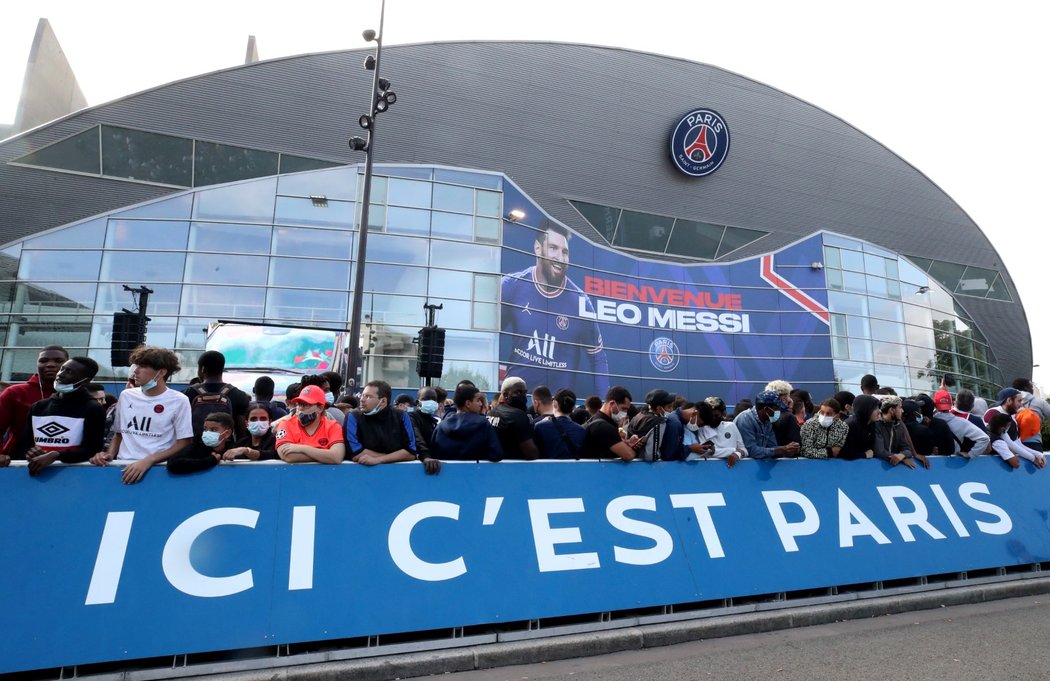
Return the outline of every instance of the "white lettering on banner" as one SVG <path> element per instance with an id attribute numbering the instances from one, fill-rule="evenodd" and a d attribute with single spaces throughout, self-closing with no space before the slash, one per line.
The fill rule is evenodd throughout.
<path id="1" fill-rule="evenodd" d="M 107 516 L 86 598 L 85 605 L 113 604 L 115 600 L 125 558 L 135 512 L 109 512 Z"/>
<path id="2" fill-rule="evenodd" d="M 555 553 L 555 546 L 559 544 L 582 543 L 582 536 L 579 527 L 555 528 L 550 527 L 550 515 L 565 513 L 581 513 L 585 511 L 582 498 L 566 498 L 562 499 L 528 499 L 528 506 L 539 571 L 548 572 L 600 568 L 598 554 L 593 552 L 585 553 L 559 554 Z"/>
<path id="3" fill-rule="evenodd" d="M 698 494 L 673 494 L 669 496 L 674 508 L 691 508 L 694 512 L 701 535 L 709 554 L 710 558 L 723 558 L 725 555 L 710 512 L 711 506 L 727 506 L 724 497 L 721 493 L 702 493 Z"/>
<path id="4" fill-rule="evenodd" d="M 253 585 L 252 570 L 248 569 L 238 574 L 225 577 L 213 577 L 201 574 L 193 567 L 190 557 L 192 546 L 198 537 L 206 531 L 213 528 L 228 525 L 242 526 L 254 529 L 259 517 L 259 512 L 251 509 L 232 507 L 225 507 L 203 511 L 192 516 L 179 525 L 168 538 L 162 553 L 162 569 L 170 584 L 180 591 L 189 595 L 208 598 L 227 596 L 251 589 Z"/>
<path id="5" fill-rule="evenodd" d="M 444 563 L 433 563 L 422 560 L 413 551 L 410 541 L 411 532 L 418 523 L 427 518 L 446 518 L 459 521 L 460 505 L 436 501 L 428 501 L 415 504 L 401 511 L 391 524 L 388 535 L 388 550 L 395 564 L 407 575 L 423 581 L 443 581 L 453 579 L 467 573 L 467 567 L 462 556 Z"/>
<path id="6" fill-rule="evenodd" d="M 891 543 L 890 539 L 877 527 L 845 493 L 842 489 L 838 489 L 839 526 L 839 544 L 840 548 L 854 547 L 854 538 L 864 536 L 873 537 L 878 544 L 887 544 Z"/>
<path id="7" fill-rule="evenodd" d="M 914 526 L 921 529 L 934 539 L 946 539 L 945 535 L 935 528 L 928 520 L 928 511 L 922 499 L 912 489 L 901 486 L 887 486 L 876 488 L 897 528 L 905 542 L 914 542 L 915 538 L 910 528 Z M 910 512 L 903 512 L 897 503 L 896 499 L 906 499 L 912 504 L 914 509 Z"/>
<path id="8" fill-rule="evenodd" d="M 1001 508 L 993 504 L 972 498 L 974 494 L 990 495 L 987 485 L 983 483 L 969 482 L 961 485 L 959 489 L 960 496 L 964 503 L 972 509 L 993 515 L 1000 520 L 996 523 L 990 523 L 978 520 L 976 524 L 979 530 L 983 533 L 994 535 L 1008 534 L 1012 529 L 1012 521 L 1008 514 Z"/>
<path id="9" fill-rule="evenodd" d="M 288 590 L 307 590 L 313 588 L 315 526 L 316 506 L 298 506 L 293 508 L 293 512 L 289 564 Z"/>
<path id="10" fill-rule="evenodd" d="M 930 488 L 949 520 L 957 534 L 961 538 L 969 537 L 970 535 L 964 524 L 947 497 L 940 485 L 931 483 Z"/>
<path id="11" fill-rule="evenodd" d="M 720 313 L 687 309 L 647 307 L 645 314 L 639 306 L 632 303 L 617 303 L 613 301 L 599 299 L 594 304 L 594 311 L 588 310 L 588 298 L 580 297 L 578 307 L 578 313 L 581 318 L 627 325 L 640 325 L 645 318 L 645 325 L 651 328 L 687 331 L 735 333 L 751 333 L 751 328 L 749 315 L 726 312 Z"/>
<path id="12" fill-rule="evenodd" d="M 614 545 L 614 557 L 617 562 L 632 565 L 652 565 L 664 561 L 672 554 L 674 547 L 671 535 L 661 526 L 627 517 L 624 513 L 628 510 L 639 510 L 656 511 L 656 501 L 654 497 L 629 495 L 615 498 L 606 507 L 606 518 L 611 526 L 623 532 L 652 540 L 656 545 L 647 549 L 629 549 Z"/>
<path id="13" fill-rule="evenodd" d="M 820 526 L 820 519 L 815 507 L 809 498 L 799 492 L 791 490 L 762 491 L 768 511 L 786 552 L 797 552 L 799 548 L 794 538 L 798 537 L 812 535 L 818 531 Z M 783 504 L 792 504 L 799 507 L 803 512 L 803 520 L 796 522 L 788 522 L 783 509 Z"/>

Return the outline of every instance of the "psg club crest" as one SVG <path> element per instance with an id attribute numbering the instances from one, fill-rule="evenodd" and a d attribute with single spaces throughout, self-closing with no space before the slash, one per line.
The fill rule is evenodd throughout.
<path id="1" fill-rule="evenodd" d="M 724 119 L 716 112 L 710 109 L 702 108 L 691 111 L 683 116 L 674 128 L 671 137 L 671 157 L 677 168 L 684 174 L 695 177 L 706 176 L 716 171 L 726 158 L 730 144 L 730 135 Z"/>
<path id="2" fill-rule="evenodd" d="M 556 323 L 559 329 L 563 331 L 568 329 L 569 324 L 569 320 L 567 316 L 563 315 L 559 315 L 556 320 Z"/>
<path id="3" fill-rule="evenodd" d="M 665 373 L 671 372 L 678 366 L 680 358 L 680 353 L 676 344 L 672 339 L 665 337 L 658 337 L 652 341 L 649 347 L 648 353 L 651 364 L 658 370 Z"/>

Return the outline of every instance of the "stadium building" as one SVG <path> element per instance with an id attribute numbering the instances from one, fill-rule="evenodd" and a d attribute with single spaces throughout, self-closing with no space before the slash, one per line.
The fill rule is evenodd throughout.
<path id="1" fill-rule="evenodd" d="M 401 388 L 418 387 L 413 339 L 425 320 L 424 303 L 444 304 L 436 320 L 447 332 L 443 384 L 467 377 L 491 392 L 505 375 L 523 375 L 531 385 L 573 386 L 581 397 L 623 383 L 638 397 L 656 385 L 697 398 L 719 394 L 729 402 L 752 395 L 771 379 L 784 378 L 821 398 L 871 372 L 902 394 L 934 388 L 942 372 L 987 398 L 1006 380 L 1032 372 L 1031 338 L 1024 310 L 993 243 L 955 202 L 917 169 L 848 123 L 787 93 L 710 65 L 624 49 L 540 42 L 454 42 L 384 47 L 381 69 L 398 99 L 377 121 L 364 295 L 364 374 Z M 147 343 L 175 348 L 192 368 L 209 325 L 220 319 L 343 330 L 348 328 L 362 192 L 363 154 L 346 146 L 367 106 L 372 74 L 361 67 L 370 50 L 351 50 L 270 60 L 189 78 L 60 117 L 0 142 L 0 379 L 21 381 L 34 371 L 37 348 L 54 342 L 97 358 L 108 380 L 123 374 L 109 367 L 113 313 L 133 304 L 124 286 L 152 288 Z"/>

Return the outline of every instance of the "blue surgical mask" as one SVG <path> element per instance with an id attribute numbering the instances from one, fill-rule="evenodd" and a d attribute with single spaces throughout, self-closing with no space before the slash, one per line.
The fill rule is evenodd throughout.
<path id="1" fill-rule="evenodd" d="M 54 392 L 61 394 L 67 394 L 76 390 L 86 379 L 70 384 L 61 383 L 56 380 L 53 385 Z"/>
<path id="2" fill-rule="evenodd" d="M 266 421 L 254 421 L 247 424 L 247 428 L 250 434 L 254 436 L 261 436 L 267 433 L 270 427 L 270 423 Z"/>
<path id="3" fill-rule="evenodd" d="M 140 387 L 142 392 L 145 393 L 154 388 L 159 384 L 155 377 L 149 381 L 141 386 Z"/>
<path id="4" fill-rule="evenodd" d="M 330 404 L 334 404 L 335 400 L 335 395 L 331 392 L 326 392 L 325 395 L 326 403 Z"/>
<path id="5" fill-rule="evenodd" d="M 214 447 L 218 445 L 222 438 L 220 433 L 212 431 L 204 431 L 201 436 L 201 440 L 204 445 L 210 447 Z"/>
<path id="6" fill-rule="evenodd" d="M 426 414 L 431 415 L 437 412 L 439 406 L 437 401 L 433 400 L 424 400 L 420 402 L 420 411 Z"/>

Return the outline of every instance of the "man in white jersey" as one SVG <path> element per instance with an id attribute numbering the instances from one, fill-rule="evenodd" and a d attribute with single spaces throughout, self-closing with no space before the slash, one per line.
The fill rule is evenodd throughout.
<path id="1" fill-rule="evenodd" d="M 129 360 L 134 367 L 134 382 L 139 387 L 124 389 L 118 399 L 113 438 L 107 451 L 100 452 L 90 459 L 94 465 L 106 465 L 114 459 L 134 461 L 123 468 L 122 480 L 126 485 L 138 482 L 154 464 L 165 461 L 193 443 L 193 431 L 189 399 L 183 394 L 166 386 L 166 381 L 180 369 L 178 357 L 171 351 L 163 348 L 144 346 L 133 352 Z"/>

